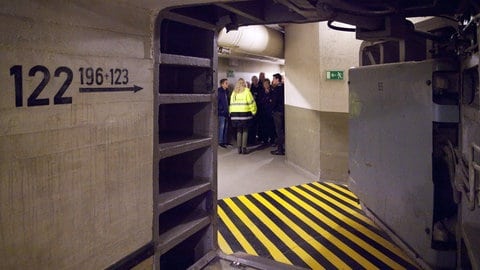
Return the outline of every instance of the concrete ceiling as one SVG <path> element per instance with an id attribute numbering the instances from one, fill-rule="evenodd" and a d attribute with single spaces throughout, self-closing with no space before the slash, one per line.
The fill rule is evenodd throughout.
<path id="1" fill-rule="evenodd" d="M 398 35 L 408 34 L 413 25 L 406 21 L 405 17 L 445 15 L 452 17 L 456 14 L 465 14 L 477 12 L 479 7 L 474 3 L 477 1 L 463 0 L 458 1 L 444 0 L 360 0 L 356 1 L 346 0 L 260 0 L 220 1 L 188 0 L 184 1 L 176 0 L 165 1 L 153 0 L 125 0 L 128 4 L 152 10 L 152 12 L 158 12 L 162 9 L 164 14 L 189 18 L 205 27 L 219 30 L 225 27 L 230 30 L 246 25 L 258 25 L 315 22 L 321 21 L 340 22 L 356 26 L 357 31 L 374 32 L 373 36 L 369 34 L 362 36 L 377 38 L 377 33 L 385 30 L 388 26 L 394 24 Z"/>

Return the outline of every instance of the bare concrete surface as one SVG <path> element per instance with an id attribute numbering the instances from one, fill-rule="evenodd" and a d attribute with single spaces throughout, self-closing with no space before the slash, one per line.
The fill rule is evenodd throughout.
<path id="1" fill-rule="evenodd" d="M 285 156 L 276 156 L 269 153 L 276 148 L 268 147 L 248 147 L 250 154 L 244 155 L 238 154 L 236 147 L 230 146 L 226 149 L 218 146 L 218 199 L 254 193 L 316 181 L 318 180 L 314 176 L 293 167 L 285 162 Z"/>

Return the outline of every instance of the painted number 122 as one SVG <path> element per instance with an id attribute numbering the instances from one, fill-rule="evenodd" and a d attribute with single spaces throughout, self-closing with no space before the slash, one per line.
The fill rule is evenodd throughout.
<path id="1" fill-rule="evenodd" d="M 51 76 L 50 72 L 47 67 L 40 65 L 32 67 L 29 71 L 28 76 L 33 77 L 38 73 L 43 74 L 43 78 L 27 99 L 27 106 L 36 106 L 49 105 L 50 101 L 48 98 L 38 98 L 40 94 L 44 89 L 49 82 Z M 66 76 L 65 80 L 60 88 L 55 95 L 53 100 L 55 104 L 72 104 L 72 97 L 65 97 L 63 96 L 67 90 L 71 83 L 73 78 L 73 73 L 71 69 L 65 66 L 61 66 L 56 69 L 54 73 L 54 77 L 60 77 L 63 72 Z M 15 101 L 16 107 L 23 107 L 23 80 L 22 65 L 15 65 L 10 68 L 10 75 L 14 76 L 15 84 Z"/>

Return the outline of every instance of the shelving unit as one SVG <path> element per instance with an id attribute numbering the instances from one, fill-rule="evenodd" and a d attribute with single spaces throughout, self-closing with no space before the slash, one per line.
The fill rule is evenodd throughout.
<path id="1" fill-rule="evenodd" d="M 181 66 L 198 67 L 210 68 L 211 66 L 211 59 L 207 58 L 194 57 L 188 56 L 179 55 L 167 54 L 162 54 L 161 57 L 161 63 L 165 65 L 177 65 Z"/>
<path id="2" fill-rule="evenodd" d="M 187 103 L 191 103 L 208 102 L 212 102 L 212 95 L 210 94 L 159 94 L 158 98 L 160 104 L 168 104 Z"/>
<path id="3" fill-rule="evenodd" d="M 217 135 L 215 117 L 217 109 L 215 87 L 216 83 L 216 57 L 215 31 L 198 25 L 182 16 L 174 16 L 167 12 L 157 21 L 158 37 L 156 44 L 158 55 L 156 81 L 158 81 L 158 91 L 155 96 L 155 142 L 156 146 L 154 161 L 154 217 L 155 269 L 185 269 L 204 257 L 218 249 L 216 231 L 217 165 Z"/>

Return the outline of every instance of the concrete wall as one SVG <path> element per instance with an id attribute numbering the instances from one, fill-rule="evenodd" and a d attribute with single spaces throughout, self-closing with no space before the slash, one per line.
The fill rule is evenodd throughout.
<path id="1" fill-rule="evenodd" d="M 152 12 L 125 3 L 109 4 L 105 1 L 3 1 L 0 7 L 0 153 L 0 269 L 103 269 L 151 241 L 152 237 L 152 153 L 153 106 Z M 128 69 L 128 83 L 119 85 L 123 87 L 136 85 L 145 88 L 140 92 L 81 93 L 81 74 L 81 69 L 102 68 L 105 76 L 111 68 Z M 50 74 L 48 82 L 37 99 L 48 99 L 50 105 L 28 106 L 27 101 L 48 70 Z M 62 97 L 72 97 L 71 104 L 54 104 L 54 97 L 66 79 L 68 70 L 72 72 L 72 80 Z M 105 77 L 100 86 L 95 83 L 91 86 L 110 87 L 110 78 Z M 24 95 L 16 103 L 16 92 Z"/>
<path id="2" fill-rule="evenodd" d="M 286 105 L 285 109 L 286 139 L 287 161 L 311 173 L 319 178 L 321 169 L 320 166 L 320 112 L 316 110 L 307 109 L 294 106 Z"/>
<path id="3" fill-rule="evenodd" d="M 240 78 L 244 78 L 246 81 L 251 82 L 251 76 L 258 76 L 260 72 L 264 72 L 267 78 L 272 79 L 273 74 L 278 73 L 283 74 L 284 70 L 283 65 L 272 63 L 257 61 L 240 59 L 230 58 L 218 58 L 218 79 L 224 78 L 228 79 L 230 84 L 233 88 L 236 82 Z M 232 70 L 235 77 L 227 77 L 227 71 Z"/>
<path id="4" fill-rule="evenodd" d="M 344 182 L 348 174 L 348 82 L 347 69 L 358 64 L 358 52 L 361 41 L 355 40 L 354 33 L 335 31 L 328 28 L 324 22 L 298 25 L 293 24 L 286 27 L 285 64 L 286 86 L 286 138 L 287 160 L 292 163 L 318 176 L 319 178 Z M 344 70 L 345 80 L 334 81 L 326 80 L 326 70 Z"/>
<path id="5" fill-rule="evenodd" d="M 346 181 L 348 174 L 348 118 L 344 113 L 322 112 L 286 105 L 287 141 L 287 160 L 297 166 L 302 168 L 320 178 L 342 182 Z"/>
<path id="6" fill-rule="evenodd" d="M 349 130 L 348 115 L 344 113 L 328 112 L 320 112 L 320 179 L 333 180 L 340 182 L 346 183 L 348 175 Z"/>

